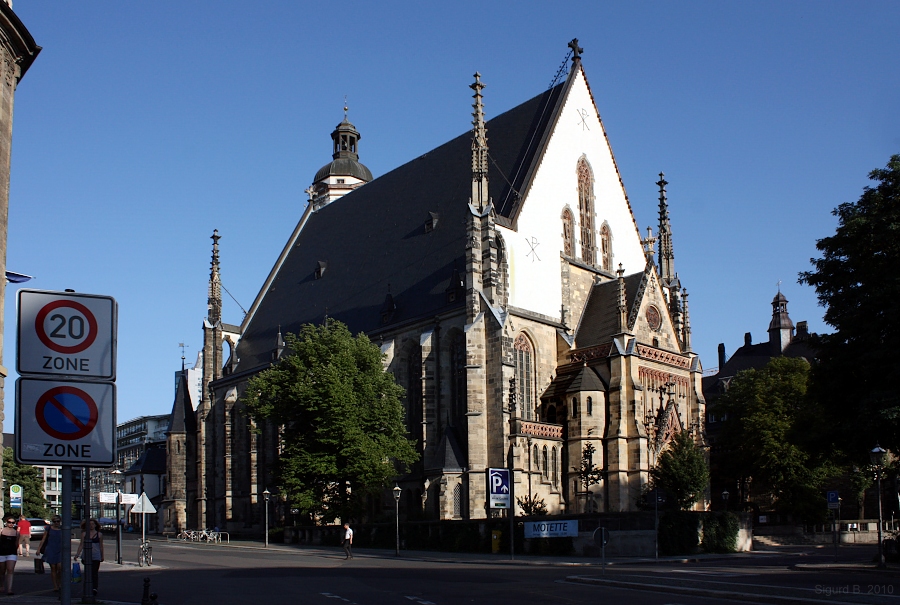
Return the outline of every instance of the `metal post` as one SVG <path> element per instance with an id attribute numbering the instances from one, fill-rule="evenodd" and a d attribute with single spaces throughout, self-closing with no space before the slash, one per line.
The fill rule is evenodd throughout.
<path id="1" fill-rule="evenodd" d="M 263 493 L 264 497 L 265 511 L 265 533 L 264 542 L 265 548 L 268 548 L 269 542 L 268 528 L 269 526 L 268 509 L 268 505 L 270 493 L 267 488 Z"/>
<path id="2" fill-rule="evenodd" d="M 82 603 L 95 603 L 95 599 L 93 594 L 92 571 L 93 564 L 92 543 L 90 536 L 92 528 L 91 493 L 91 483 L 90 468 L 84 467 L 82 472 L 83 474 L 84 492 L 84 509 L 88 512 L 84 519 L 85 525 L 85 531 L 82 536 L 82 554 L 83 572 L 82 576 L 83 590 Z"/>
<path id="3" fill-rule="evenodd" d="M 116 557 L 118 565 L 123 565 L 121 542 L 122 543 L 121 511 L 121 491 L 117 486 L 116 511 L 117 535 Z"/>
<path id="4" fill-rule="evenodd" d="M 882 497 L 881 480 L 882 470 L 880 467 L 878 470 L 877 482 L 878 510 L 878 568 L 885 568 L 886 564 L 883 547 L 883 520 Z"/>
<path id="5" fill-rule="evenodd" d="M 515 481 L 514 454 L 514 441 L 510 443 L 509 458 L 509 506 L 507 513 L 509 520 L 509 532 L 510 554 L 510 559 L 514 561 L 515 555 L 515 512 L 516 508 L 515 491 L 514 485 Z"/>
<path id="6" fill-rule="evenodd" d="M 399 524 L 399 502 L 402 489 L 396 484 L 392 490 L 395 501 L 395 524 L 396 536 L 395 547 L 395 556 L 400 557 L 400 547 Z"/>
<path id="7" fill-rule="evenodd" d="M 654 537 L 655 543 L 655 559 L 659 560 L 658 559 L 658 535 L 659 527 L 658 506 L 659 498 L 658 487 L 653 491 L 654 495 L 655 523 L 655 530 Z"/>
<path id="8" fill-rule="evenodd" d="M 72 558 L 71 541 L 72 519 L 72 467 L 65 464 L 62 468 L 62 478 L 61 511 L 62 522 L 61 575 L 60 600 L 62 605 L 71 605 L 71 566 Z"/>

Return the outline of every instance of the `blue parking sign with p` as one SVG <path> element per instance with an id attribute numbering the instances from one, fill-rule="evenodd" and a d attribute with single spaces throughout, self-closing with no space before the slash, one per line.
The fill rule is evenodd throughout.
<path id="1" fill-rule="evenodd" d="M 839 492 L 835 490 L 827 491 L 826 496 L 827 501 L 829 509 L 840 509 L 840 503 Z"/>
<path id="2" fill-rule="evenodd" d="M 510 473 L 509 469 L 499 468 L 488 468 L 488 481 L 489 507 L 493 509 L 510 509 Z"/>

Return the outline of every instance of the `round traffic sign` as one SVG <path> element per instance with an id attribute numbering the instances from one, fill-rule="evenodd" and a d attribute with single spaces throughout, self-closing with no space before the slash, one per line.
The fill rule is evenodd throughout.
<path id="1" fill-rule="evenodd" d="M 47 391 L 38 399 L 35 411 L 37 421 L 42 430 L 49 436 L 62 440 L 75 440 L 86 436 L 92 431 L 98 420 L 98 408 L 92 397 L 82 390 L 71 386 L 58 386 Z"/>
<path id="2" fill-rule="evenodd" d="M 55 352 L 62 354 L 74 354 L 85 350 L 93 344 L 98 334 L 97 320 L 93 314 L 85 305 L 72 300 L 60 299 L 49 303 L 42 307 L 35 317 L 35 328 L 38 337 L 43 344 Z"/>

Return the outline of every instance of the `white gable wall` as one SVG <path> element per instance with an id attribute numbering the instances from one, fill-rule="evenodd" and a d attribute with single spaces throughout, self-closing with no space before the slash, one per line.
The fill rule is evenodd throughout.
<path id="1" fill-rule="evenodd" d="M 640 238 L 613 160 L 612 151 L 607 141 L 583 73 L 579 69 L 527 196 L 518 219 L 518 231 L 498 227 L 506 242 L 509 260 L 510 282 L 509 305 L 553 317 L 559 317 L 562 300 L 559 257 L 563 249 L 562 210 L 568 205 L 575 219 L 573 250 L 575 258 L 581 257 L 580 225 L 576 165 L 583 154 L 590 164 L 594 174 L 595 212 L 594 228 L 598 263 L 601 255 L 599 231 L 604 222 L 609 224 L 612 235 L 613 269 L 621 262 L 627 274 L 641 271 L 645 264 Z"/>

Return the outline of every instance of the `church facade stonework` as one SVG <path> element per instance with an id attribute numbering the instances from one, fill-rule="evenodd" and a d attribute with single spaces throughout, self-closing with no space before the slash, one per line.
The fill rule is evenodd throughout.
<path id="1" fill-rule="evenodd" d="M 689 430 L 697 444 L 705 444 L 700 360 L 691 349 L 688 298 L 675 271 L 665 178 L 660 175 L 658 236 L 640 234 L 584 70 L 576 41 L 566 81 L 486 122 L 481 75 L 474 76 L 473 130 L 376 179 L 359 163 L 358 130 L 345 118 L 333 134 L 335 161 L 319 171 L 305 212 L 240 327 L 222 323 L 216 233 L 205 336 L 203 397 L 196 413 L 196 481 L 185 492 L 186 523 L 238 531 L 262 521 L 263 490 L 276 488 L 270 469 L 278 453 L 280 426 L 253 426 L 240 401 L 248 379 L 285 355 L 283 334 L 333 317 L 382 346 L 386 368 L 406 390 L 407 427 L 422 456 L 409 473 L 396 479 L 402 490 L 401 514 L 411 518 L 472 519 L 488 517 L 486 469 L 512 467 L 515 496 L 543 501 L 550 513 L 636 510 L 658 455 L 677 432 Z M 383 501 L 370 504 L 373 518 L 394 505 L 387 490 Z"/>

